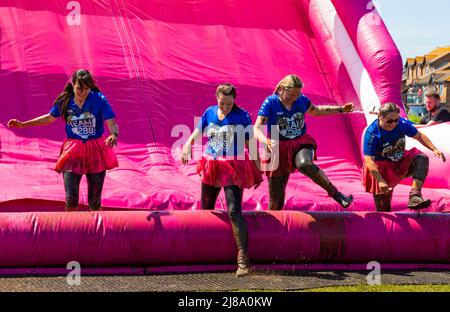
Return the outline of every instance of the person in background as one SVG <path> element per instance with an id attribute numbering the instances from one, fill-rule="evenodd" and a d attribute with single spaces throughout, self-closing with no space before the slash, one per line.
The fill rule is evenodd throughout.
<path id="1" fill-rule="evenodd" d="M 426 94 L 426 99 L 425 103 L 428 114 L 427 114 L 420 120 L 420 124 L 414 126 L 417 128 L 421 128 L 427 126 L 435 125 L 436 124 L 450 121 L 450 112 L 444 107 L 440 105 L 440 96 L 438 92 L 433 91 Z"/>

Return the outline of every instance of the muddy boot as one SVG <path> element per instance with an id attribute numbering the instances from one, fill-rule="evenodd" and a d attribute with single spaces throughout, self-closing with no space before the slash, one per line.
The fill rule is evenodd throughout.
<path id="1" fill-rule="evenodd" d="M 237 262 L 238 268 L 236 272 L 236 277 L 242 277 L 248 275 L 250 272 L 250 264 L 248 255 L 246 251 L 240 250 L 238 252 Z"/>
<path id="2" fill-rule="evenodd" d="M 346 196 L 341 193 L 342 192 L 338 192 L 332 196 L 333 199 L 340 204 L 343 208 L 347 208 L 350 206 L 353 201 L 353 197 L 352 195 Z"/>
<path id="3" fill-rule="evenodd" d="M 353 201 L 353 197 L 352 195 L 346 196 L 341 193 L 337 189 L 331 182 L 322 170 L 319 170 L 317 174 L 312 178 L 313 182 L 314 182 L 320 186 L 325 190 L 327 191 L 329 197 L 330 196 L 331 197 L 344 208 L 348 208 Z"/>
<path id="4" fill-rule="evenodd" d="M 423 200 L 421 192 L 418 188 L 414 188 L 410 191 L 409 198 L 408 208 L 415 210 L 422 209 L 429 207 L 431 204 L 431 200 L 427 199 L 428 200 Z"/>

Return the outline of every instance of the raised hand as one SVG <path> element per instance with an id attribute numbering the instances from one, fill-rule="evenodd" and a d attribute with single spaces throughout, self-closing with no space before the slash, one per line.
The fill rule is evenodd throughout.
<path id="1" fill-rule="evenodd" d="M 7 126 L 9 128 L 22 128 L 24 127 L 23 123 L 16 119 L 12 119 L 8 121 Z"/>
<path id="2" fill-rule="evenodd" d="M 347 103 L 345 103 L 342 107 L 344 113 L 348 113 L 353 111 L 354 109 L 354 104 L 351 102 Z"/>
<path id="3" fill-rule="evenodd" d="M 444 162 L 446 162 L 446 158 L 444 154 L 437 149 L 436 149 L 432 152 L 434 152 L 435 156 L 439 158 Z"/>

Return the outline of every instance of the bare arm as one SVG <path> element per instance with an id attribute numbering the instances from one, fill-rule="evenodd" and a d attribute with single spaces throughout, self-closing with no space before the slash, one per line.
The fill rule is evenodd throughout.
<path id="1" fill-rule="evenodd" d="M 111 147 L 112 147 L 115 145 L 117 145 L 117 141 L 119 133 L 119 128 L 115 120 L 115 118 L 112 118 L 105 121 L 108 127 L 110 134 L 106 139 L 105 142 L 105 144 Z"/>
<path id="2" fill-rule="evenodd" d="M 380 188 L 383 193 L 388 194 L 390 191 L 389 186 L 381 175 L 379 171 L 378 167 L 374 160 L 375 160 L 375 157 L 365 155 L 364 157 L 365 165 L 369 170 L 372 175 L 377 181 Z"/>
<path id="3" fill-rule="evenodd" d="M 423 145 L 433 152 L 437 157 L 442 159 L 443 162 L 447 161 L 446 160 L 445 155 L 437 149 L 428 137 L 424 134 L 419 131 L 413 138 L 420 142 Z"/>
<path id="4" fill-rule="evenodd" d="M 258 169 L 259 171 L 261 168 L 260 158 L 259 154 L 255 140 L 255 138 L 250 139 L 252 140 L 245 140 L 245 144 L 250 155 L 250 159 L 253 160 L 253 161 Z M 249 144 L 252 143 L 252 145 Z"/>
<path id="5" fill-rule="evenodd" d="M 348 113 L 352 111 L 353 111 L 354 107 L 353 103 L 347 103 L 342 106 L 330 106 L 326 105 L 316 106 L 312 104 L 310 106 L 307 112 L 309 114 L 313 116 L 320 116 L 336 114 L 341 113 Z"/>
<path id="6" fill-rule="evenodd" d="M 267 145 L 269 148 L 270 149 L 271 148 L 271 144 L 269 139 L 266 137 L 261 129 L 261 126 L 266 124 L 268 120 L 268 118 L 264 116 L 258 116 L 253 128 L 254 135 L 255 139 L 262 143 Z"/>
<path id="7" fill-rule="evenodd" d="M 182 159 L 181 159 L 183 164 L 188 164 L 188 162 L 191 156 L 191 153 L 192 145 L 194 141 L 198 136 L 200 133 L 200 131 L 197 127 L 188 139 L 186 143 L 184 144 L 182 154 Z"/>
<path id="8" fill-rule="evenodd" d="M 53 123 L 57 118 L 54 117 L 49 114 L 46 114 L 24 122 L 22 122 L 16 119 L 12 119 L 8 121 L 7 126 L 10 128 L 23 128 L 33 126 L 47 125 Z"/>
<path id="9" fill-rule="evenodd" d="M 427 124 L 423 124 L 415 125 L 413 126 L 417 128 L 422 128 L 437 124 L 439 124 L 439 123 L 433 120 L 430 120 Z"/>

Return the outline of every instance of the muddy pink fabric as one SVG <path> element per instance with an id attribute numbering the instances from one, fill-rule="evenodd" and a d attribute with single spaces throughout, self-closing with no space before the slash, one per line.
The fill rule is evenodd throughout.
<path id="1" fill-rule="evenodd" d="M 202 183 L 216 187 L 220 187 L 236 185 L 242 188 L 250 188 L 261 184 L 263 180 L 260 172 L 253 161 L 249 159 L 249 156 L 246 152 L 245 159 L 240 160 L 238 159 L 227 159 L 224 157 L 217 157 L 215 160 L 212 156 L 205 154 L 199 161 L 197 167 L 197 172 L 201 177 Z"/>
<path id="2" fill-rule="evenodd" d="M 107 211 L 100 212 L 6 213 L 0 214 L 0 249 L 0 267 L 66 266 L 69 261 L 78 260 L 82 267 L 99 266 L 108 267 L 136 265 L 166 266 L 183 265 L 235 264 L 236 250 L 228 213 L 215 211 L 170 211 L 154 212 L 136 211 L 118 212 Z M 323 213 L 288 211 L 271 212 L 245 212 L 244 217 L 248 226 L 249 240 L 249 256 L 256 263 L 262 264 L 367 263 L 375 259 L 380 262 L 402 263 L 447 263 L 450 250 L 450 214 L 438 214 L 394 213 L 360 212 L 352 214 L 342 213 Z M 31 236 L 32 229 L 36 229 Z"/>
<path id="3" fill-rule="evenodd" d="M 196 172 L 196 159 L 186 165 L 181 165 L 181 146 L 195 126 L 196 120 L 208 106 L 216 104 L 215 89 L 218 83 L 231 82 L 237 87 L 237 103 L 248 111 L 254 120 L 263 101 L 286 74 L 297 73 L 305 84 L 303 91 L 315 105 L 332 104 L 355 101 L 357 111 L 351 114 L 320 117 L 307 116 L 308 131 L 319 146 L 317 163 L 343 193 L 354 195 L 355 201 L 348 211 L 374 211 L 373 199 L 361 185 L 361 159 L 360 138 L 366 123 L 348 74 L 329 34 L 325 31 L 313 0 L 284 1 L 256 0 L 207 1 L 105 0 L 80 0 L 80 26 L 74 16 L 74 8 L 66 8 L 66 2 L 3 0 L 0 5 L 0 97 L 2 101 L 0 120 L 0 211 L 63 211 L 64 195 L 62 176 L 53 171 L 65 136 L 63 123 L 58 119 L 53 125 L 23 129 L 6 129 L 6 122 L 12 118 L 26 120 L 47 113 L 72 72 L 80 67 L 89 69 L 115 111 L 120 129 L 119 146 L 115 150 L 120 166 L 107 172 L 103 194 L 103 205 L 106 209 L 123 210 L 191 210 L 200 208 L 200 178 Z M 401 64 L 397 62 L 398 53 L 384 25 L 374 28 L 359 23 L 366 1 L 360 4 L 336 8 L 370 74 L 380 98 L 394 100 L 400 95 Z M 290 176 L 284 209 L 308 211 L 342 211 L 341 207 L 327 196 L 326 192 L 298 172 Z M 448 211 L 450 199 L 448 187 L 449 168 L 432 162 L 430 172 L 423 194 L 434 201 L 428 211 Z M 265 177 L 264 182 L 257 190 L 246 190 L 244 194 L 244 210 L 266 210 L 268 202 L 267 182 Z M 410 187 L 406 184 L 397 186 L 393 201 L 393 211 L 405 210 Z M 87 205 L 87 188 L 83 178 L 80 191 L 80 203 Z M 226 209 L 222 194 L 215 208 Z M 194 150 L 201 156 L 201 145 L 195 145 Z"/>
<path id="4" fill-rule="evenodd" d="M 388 186 L 393 188 L 399 184 L 407 175 L 412 163 L 417 155 L 423 154 L 417 149 L 413 147 L 413 149 L 405 151 L 403 158 L 396 162 L 386 160 L 380 161 L 375 161 L 381 176 L 383 177 L 386 182 Z M 375 194 L 383 194 L 378 184 L 378 180 L 372 175 L 370 171 L 364 163 L 362 174 L 363 176 L 362 181 L 366 191 Z"/>
<path id="5" fill-rule="evenodd" d="M 315 140 L 308 134 L 307 134 L 292 140 L 288 140 L 276 141 L 272 147 L 273 149 L 271 153 L 264 149 L 262 164 L 262 169 L 268 177 L 277 177 L 286 175 L 296 171 L 295 159 L 296 155 L 302 147 L 311 148 L 314 150 L 314 160 L 317 160 L 317 145 Z"/>
<path id="6" fill-rule="evenodd" d="M 69 171 L 81 175 L 88 173 L 98 173 L 118 167 L 118 161 L 113 149 L 105 144 L 105 138 L 102 137 L 85 141 L 74 139 L 66 139 L 61 148 L 61 153 L 56 164 L 55 171 L 60 172 Z"/>

